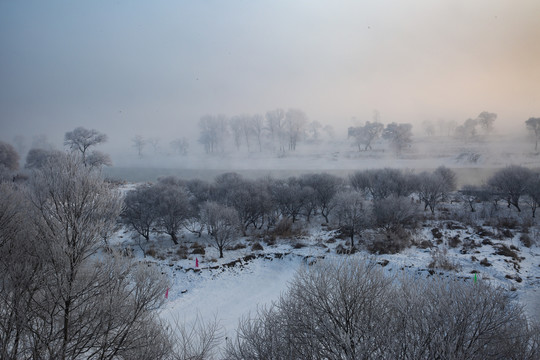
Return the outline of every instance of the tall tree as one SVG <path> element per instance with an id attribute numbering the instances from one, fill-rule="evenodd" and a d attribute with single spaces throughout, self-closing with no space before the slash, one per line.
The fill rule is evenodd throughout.
<path id="1" fill-rule="evenodd" d="M 534 133 L 535 141 L 535 151 L 539 150 L 538 149 L 538 143 L 540 139 L 540 118 L 536 118 L 532 117 L 525 121 L 527 129 Z"/>

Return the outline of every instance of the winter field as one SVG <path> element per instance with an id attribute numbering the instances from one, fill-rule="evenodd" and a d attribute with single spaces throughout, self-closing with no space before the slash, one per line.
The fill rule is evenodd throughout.
<path id="1" fill-rule="evenodd" d="M 152 235 L 150 242 L 134 236 L 125 227 L 117 232 L 111 244 L 120 249 L 127 249 L 138 260 L 159 268 L 167 277 L 170 283 L 166 304 L 159 315 L 166 321 L 194 324 L 198 321 L 217 320 L 222 330 L 222 343 L 233 336 L 240 320 L 256 313 L 257 309 L 269 305 L 285 292 L 296 271 L 303 266 L 307 268 L 320 259 L 342 259 L 353 255 L 379 263 L 387 274 L 398 276 L 404 273 L 420 278 L 435 276 L 459 279 L 466 282 L 485 282 L 512 292 L 523 305 L 528 316 L 540 321 L 540 226 L 537 219 L 530 218 L 525 227 L 510 223 L 510 228 L 475 220 L 473 214 L 467 214 L 464 202 L 445 203 L 442 211 L 448 214 L 464 213 L 463 221 L 444 220 L 444 216 L 424 216 L 419 227 L 412 233 L 412 245 L 398 253 L 377 255 L 367 249 L 363 238 L 370 239 L 369 231 L 357 238 L 359 251 L 355 255 L 339 253 L 350 247 L 350 241 L 334 227 L 326 225 L 322 216 L 315 216 L 309 223 L 300 221 L 297 233 L 291 236 L 275 236 L 268 240 L 266 235 L 255 233 L 242 237 L 220 257 L 207 233 L 199 237 L 187 231 L 180 233 L 180 243 L 186 248 L 181 257 L 167 235 Z M 253 179 L 269 176 L 283 178 L 316 172 L 317 168 L 344 178 L 359 169 L 393 167 L 417 173 L 444 165 L 450 167 L 457 175 L 458 189 L 465 185 L 481 185 L 499 169 L 513 163 L 535 169 L 540 167 L 538 155 L 525 151 L 531 145 L 509 140 L 500 147 L 489 144 L 464 145 L 449 143 L 444 146 L 429 139 L 419 143 L 399 160 L 383 152 L 368 153 L 356 152 L 346 148 L 340 152 L 327 153 L 322 150 L 319 154 L 308 151 L 283 158 L 251 153 L 247 158 L 239 155 L 224 155 L 220 157 L 186 158 L 186 163 L 179 167 L 158 167 L 140 172 L 135 168 L 113 168 L 108 171 L 111 177 L 121 176 L 138 181 L 153 181 L 161 176 L 175 176 L 186 179 L 201 178 L 211 181 L 216 176 L 224 172 L 218 164 L 228 164 L 227 171 L 234 171 L 246 178 Z M 515 211 L 502 206 L 498 217 L 515 217 Z M 522 239 L 524 235 L 533 240 L 530 247 L 524 245 Z M 137 183 L 124 185 L 124 191 L 133 188 Z M 198 248 L 204 248 L 204 254 L 194 254 Z M 423 157 L 415 155 L 420 152 L 431 155 Z M 253 244 L 260 244 L 261 248 L 253 250 Z"/>

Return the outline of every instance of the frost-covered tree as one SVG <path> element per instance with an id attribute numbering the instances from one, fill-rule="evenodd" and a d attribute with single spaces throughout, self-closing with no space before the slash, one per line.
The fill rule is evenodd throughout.
<path id="1" fill-rule="evenodd" d="M 19 155 L 15 149 L 11 144 L 4 142 L 0 141 L 0 167 L 4 167 L 9 170 L 14 171 L 18 170 L 19 166 Z"/>
<path id="2" fill-rule="evenodd" d="M 539 150 L 538 149 L 538 144 L 540 137 L 540 118 L 536 118 L 532 117 L 525 121 L 526 127 L 526 128 L 534 134 L 535 142 L 535 151 Z"/>
<path id="3" fill-rule="evenodd" d="M 372 143 L 380 137 L 383 132 L 384 126 L 383 124 L 376 122 L 368 122 L 363 126 L 353 127 L 349 127 L 348 132 L 348 137 L 353 137 L 354 141 L 358 148 L 358 151 L 365 150 L 372 149 Z"/>
<path id="4" fill-rule="evenodd" d="M 441 202 L 446 200 L 450 192 L 454 191 L 456 187 L 456 176 L 453 171 L 445 167 L 439 167 L 432 173 L 424 172 L 418 175 L 417 179 L 417 190 L 419 198 L 424 204 L 424 210 L 430 209 L 431 213 L 434 214 L 436 206 Z"/>
<path id="5" fill-rule="evenodd" d="M 147 142 L 141 135 L 137 135 L 133 138 L 132 139 L 132 145 L 135 149 L 137 152 L 138 157 L 141 158 L 143 157 L 143 151 L 147 143 Z"/>
<path id="6" fill-rule="evenodd" d="M 72 150 L 80 152 L 84 164 L 87 164 L 87 152 L 89 148 L 98 145 L 107 141 L 107 135 L 98 131 L 94 129 L 87 129 L 83 127 L 77 127 L 72 131 L 66 132 L 64 138 L 64 144 Z M 97 156 L 93 156 L 94 163 L 98 159 L 103 157 Z"/>
<path id="7" fill-rule="evenodd" d="M 154 207 L 156 212 L 156 225 L 159 230 L 160 231 L 169 235 L 174 244 L 178 245 L 178 239 L 177 234 L 183 226 L 185 221 L 188 219 L 191 212 L 188 193 L 183 187 L 177 184 L 172 184 L 162 181 L 153 187 L 156 194 Z"/>
<path id="8" fill-rule="evenodd" d="M 202 206 L 200 216 L 201 222 L 205 225 L 208 232 L 220 254 L 220 258 L 223 258 L 223 252 L 226 247 L 237 240 L 239 225 L 238 213 L 235 209 L 213 202 L 208 202 Z"/>
<path id="9" fill-rule="evenodd" d="M 308 174 L 300 176 L 300 185 L 304 187 L 307 186 L 314 190 L 314 195 L 317 206 L 320 210 L 326 222 L 329 222 L 329 216 L 332 209 L 335 204 L 331 201 L 340 188 L 343 182 L 341 178 L 327 173 L 321 173 L 319 174 Z"/>
<path id="10" fill-rule="evenodd" d="M 492 287 L 485 282 L 474 283 L 460 280 L 436 278 L 421 279 L 388 275 L 376 262 L 355 257 L 336 260 L 323 260 L 310 267 L 301 267 L 286 292 L 271 306 L 259 310 L 257 316 L 241 320 L 235 337 L 227 342 L 225 359 L 403 359 L 535 359 L 540 353 L 540 338 L 534 325 L 529 324 L 523 310 L 508 291 Z"/>
<path id="11" fill-rule="evenodd" d="M 518 212 L 522 212 L 519 203 L 522 196 L 526 194 L 528 185 L 533 175 L 531 170 L 522 166 L 513 165 L 497 171 L 488 181 L 488 185 L 490 186 L 507 200 L 508 207 L 514 206 Z"/>
<path id="12" fill-rule="evenodd" d="M 288 139 L 288 149 L 292 151 L 296 150 L 297 142 L 300 140 L 308 121 L 307 115 L 302 111 L 298 109 L 289 109 L 285 115 L 285 126 L 286 132 Z"/>
<path id="13" fill-rule="evenodd" d="M 358 171 L 348 177 L 351 185 L 355 190 L 363 192 L 371 196 L 374 200 L 378 200 L 386 198 L 392 195 L 399 196 L 407 196 L 411 194 L 414 188 L 414 178 L 411 174 L 407 174 L 397 169 L 386 168 L 382 169 L 374 169 Z"/>
<path id="14" fill-rule="evenodd" d="M 265 116 L 266 128 L 268 130 L 271 140 L 272 144 L 275 144 L 277 141 L 279 151 L 284 153 L 285 149 L 286 141 L 285 118 L 285 111 L 279 108 L 274 110 L 268 111 Z"/>
<path id="15" fill-rule="evenodd" d="M 407 123 L 398 124 L 396 123 L 389 123 L 383 131 L 382 137 L 387 140 L 395 151 L 397 155 L 400 155 L 405 148 L 411 144 L 412 140 L 412 125 Z"/>
<path id="16" fill-rule="evenodd" d="M 200 133 L 199 142 L 204 146 L 206 153 L 214 153 L 219 151 L 223 152 L 226 138 L 228 133 L 227 129 L 228 121 L 225 115 L 220 114 L 218 115 L 206 115 L 200 118 L 199 123 Z"/>
<path id="17" fill-rule="evenodd" d="M 340 227 L 343 233 L 348 235 L 351 242 L 351 250 L 354 250 L 354 235 L 359 234 L 362 229 L 366 224 L 367 215 L 363 205 L 364 200 L 360 193 L 353 191 L 344 191 L 338 193 L 333 199 L 334 205 L 333 216 Z"/>
<path id="18" fill-rule="evenodd" d="M 495 113 L 491 113 L 486 111 L 482 111 L 478 116 L 477 119 L 478 123 L 484 132 L 485 134 L 489 134 L 493 131 L 494 127 L 494 123 L 497 118 L 497 114 Z"/>
<path id="19" fill-rule="evenodd" d="M 62 156 L 64 154 L 57 150 L 38 149 L 34 148 L 27 153 L 25 164 L 25 168 L 30 169 L 37 169 L 41 168 L 47 164 L 47 162 L 52 161 L 56 157 Z"/>
<path id="20" fill-rule="evenodd" d="M 122 212 L 122 219 L 127 226 L 136 233 L 142 236 L 148 241 L 150 240 L 150 236 L 152 229 L 156 224 L 158 220 L 158 213 L 156 208 L 158 192 L 150 185 L 145 184 L 139 186 L 133 190 L 128 191 L 124 200 L 124 208 Z"/>

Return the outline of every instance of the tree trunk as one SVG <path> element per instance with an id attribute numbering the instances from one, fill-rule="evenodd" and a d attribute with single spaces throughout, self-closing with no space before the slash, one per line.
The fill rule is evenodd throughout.
<path id="1" fill-rule="evenodd" d="M 221 245 L 219 248 L 220 256 L 218 257 L 223 258 L 223 248 Z"/>
<path id="2" fill-rule="evenodd" d="M 178 242 L 178 240 L 175 232 L 171 232 L 169 235 L 171 236 L 171 239 L 175 245 L 176 245 L 180 244 Z"/>

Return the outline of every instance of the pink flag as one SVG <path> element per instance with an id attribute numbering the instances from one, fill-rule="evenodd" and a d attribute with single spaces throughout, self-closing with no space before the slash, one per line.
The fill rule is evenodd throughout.
<path id="1" fill-rule="evenodd" d="M 199 267 L 199 262 L 197 257 L 196 260 L 196 267 Z"/>
<path id="2" fill-rule="evenodd" d="M 167 288 L 165 296 L 166 299 L 168 299 L 168 296 L 169 288 Z"/>

